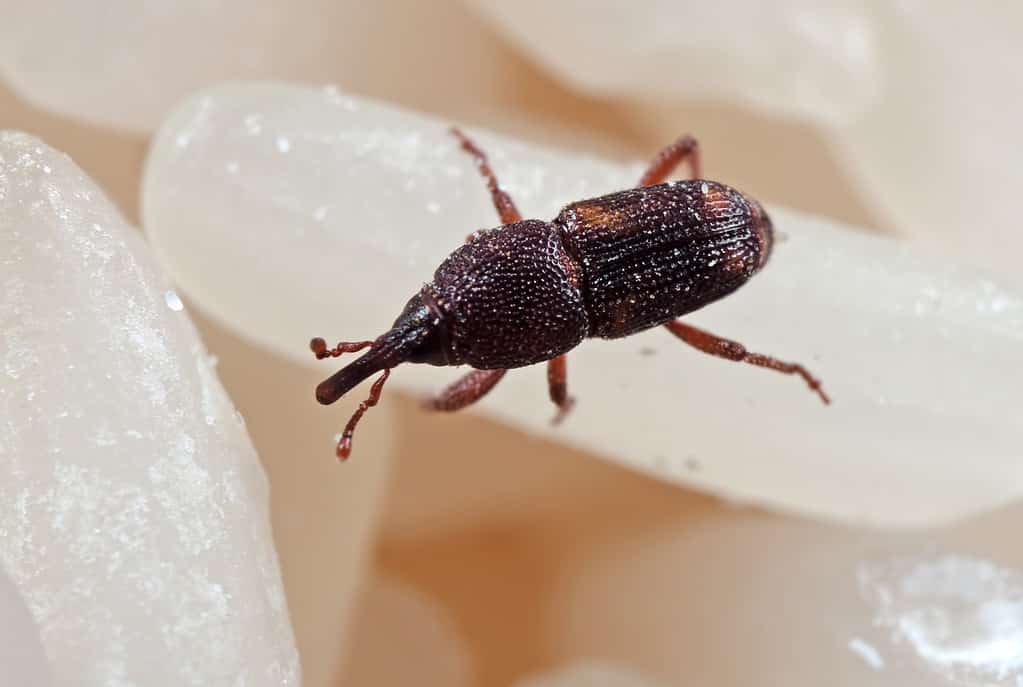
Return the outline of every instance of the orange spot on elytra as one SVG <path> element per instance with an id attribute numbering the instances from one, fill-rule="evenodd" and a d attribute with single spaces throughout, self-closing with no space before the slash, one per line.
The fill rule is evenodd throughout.
<path id="1" fill-rule="evenodd" d="M 601 204 L 593 202 L 574 204 L 573 209 L 577 217 L 583 224 L 588 225 L 606 226 L 616 224 L 621 222 L 623 218 L 622 213 L 610 210 L 605 206 Z"/>

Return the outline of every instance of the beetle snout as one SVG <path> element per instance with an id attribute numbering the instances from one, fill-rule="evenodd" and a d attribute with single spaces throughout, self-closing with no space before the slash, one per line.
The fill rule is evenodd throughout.
<path id="1" fill-rule="evenodd" d="M 759 258 L 757 269 L 762 268 L 767 261 L 773 248 L 774 234 L 772 221 L 759 202 L 747 196 L 744 196 L 749 204 L 753 231 L 758 243 L 759 251 Z"/>

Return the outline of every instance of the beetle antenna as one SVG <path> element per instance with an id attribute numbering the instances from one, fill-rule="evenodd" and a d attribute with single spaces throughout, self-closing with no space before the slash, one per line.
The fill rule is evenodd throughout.
<path id="1" fill-rule="evenodd" d="M 315 337 L 310 342 L 310 348 L 316 358 L 321 360 L 332 357 L 338 357 L 345 353 L 358 351 L 371 346 L 374 342 L 373 341 L 351 342 L 341 342 L 331 349 L 327 348 L 326 342 L 323 338 Z"/>
<path id="2" fill-rule="evenodd" d="M 338 442 L 336 450 L 337 457 L 341 460 L 345 460 L 350 456 L 352 445 L 352 439 L 356 426 L 368 409 L 376 405 L 379 401 L 383 387 L 390 374 L 390 368 L 385 368 L 382 374 L 373 384 L 368 398 L 362 401 L 348 422 Z"/>

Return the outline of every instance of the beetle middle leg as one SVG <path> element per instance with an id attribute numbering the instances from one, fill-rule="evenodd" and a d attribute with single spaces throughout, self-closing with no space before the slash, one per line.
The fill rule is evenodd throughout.
<path id="1" fill-rule="evenodd" d="M 557 407 L 557 412 L 552 421 L 556 425 L 561 422 L 574 404 L 574 399 L 568 396 L 567 389 L 567 382 L 566 357 L 564 354 L 548 361 L 547 373 L 550 399 Z"/>
<path id="2" fill-rule="evenodd" d="M 477 401 L 487 394 L 503 377 L 508 370 L 502 369 L 488 369 L 484 370 L 473 370 L 450 385 L 434 398 L 428 399 L 423 404 L 429 409 L 450 412 L 459 410 Z"/>
<path id="3" fill-rule="evenodd" d="M 452 128 L 451 132 L 459 141 L 463 150 L 472 156 L 480 173 L 483 177 L 490 192 L 494 206 L 498 213 L 502 224 L 510 224 L 519 222 L 522 218 L 510 196 L 501 188 L 484 152 L 469 138 L 457 128 Z"/>
<path id="4" fill-rule="evenodd" d="M 812 375 L 800 364 L 785 362 L 762 354 L 750 352 L 740 343 L 720 337 L 677 320 L 665 323 L 665 327 L 681 340 L 705 353 L 737 362 L 742 362 L 778 371 L 787 374 L 794 374 L 799 376 L 806 382 L 810 389 L 818 395 L 825 404 L 831 403 L 828 395 L 823 391 L 820 381 Z"/>
<path id="5" fill-rule="evenodd" d="M 688 161 L 691 178 L 698 179 L 701 173 L 699 144 L 694 137 L 687 135 L 681 137 L 673 143 L 659 152 L 639 181 L 638 186 L 643 187 L 663 183 L 676 167 L 684 161 Z"/>

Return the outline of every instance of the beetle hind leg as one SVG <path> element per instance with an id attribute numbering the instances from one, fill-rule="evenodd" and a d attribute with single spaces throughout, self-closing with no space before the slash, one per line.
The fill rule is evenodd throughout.
<path id="1" fill-rule="evenodd" d="M 639 181 L 638 186 L 643 187 L 663 183 L 679 164 L 687 160 L 690 171 L 690 178 L 699 179 L 701 171 L 699 144 L 694 137 L 687 135 L 681 137 L 673 143 L 659 152 Z"/>
<path id="2" fill-rule="evenodd" d="M 762 354 L 749 352 L 742 344 L 720 337 L 677 320 L 664 324 L 669 331 L 684 342 L 705 353 L 737 362 L 742 362 L 774 370 L 785 374 L 796 375 L 802 378 L 811 390 L 818 395 L 824 404 L 830 404 L 830 398 L 824 391 L 819 380 L 800 364 L 787 362 Z"/>
<path id="3" fill-rule="evenodd" d="M 489 369 L 485 370 L 473 370 L 457 380 L 446 388 L 438 395 L 423 402 L 424 406 L 429 409 L 438 411 L 451 412 L 459 410 L 476 402 L 488 393 L 503 377 L 508 370 L 502 369 Z"/>
<path id="4" fill-rule="evenodd" d="M 559 424 L 573 407 L 575 402 L 574 398 L 570 397 L 567 392 L 567 380 L 566 355 L 561 355 L 548 361 L 547 374 L 550 399 L 557 407 L 557 412 L 552 420 L 552 424 Z"/>
<path id="5" fill-rule="evenodd" d="M 467 136 L 457 128 L 452 128 L 451 132 L 459 141 L 462 149 L 473 157 L 478 170 L 483 177 L 490 193 L 495 208 L 503 224 L 511 224 L 521 221 L 522 217 L 508 193 L 501 189 L 497 179 L 489 164 L 486 154 Z"/>

